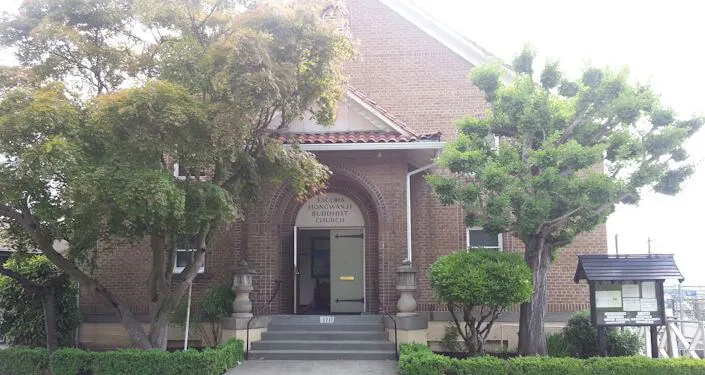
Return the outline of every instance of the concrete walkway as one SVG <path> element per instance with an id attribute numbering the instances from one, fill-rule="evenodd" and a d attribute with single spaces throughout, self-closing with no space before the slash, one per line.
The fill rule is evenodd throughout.
<path id="1" fill-rule="evenodd" d="M 329 375 L 335 374 L 346 375 L 397 375 L 397 361 L 371 361 L 367 360 L 361 361 L 335 360 L 327 361 L 269 360 L 250 360 L 243 363 L 227 372 L 226 375 L 242 375 L 246 374 L 261 375 Z"/>

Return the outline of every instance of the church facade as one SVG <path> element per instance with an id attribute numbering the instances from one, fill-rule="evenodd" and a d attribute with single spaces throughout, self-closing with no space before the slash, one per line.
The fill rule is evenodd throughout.
<path id="1" fill-rule="evenodd" d="M 205 265 L 193 283 L 194 298 L 211 286 L 232 283 L 234 270 L 243 259 L 254 271 L 251 298 L 255 317 L 288 314 L 394 314 L 398 306 L 397 269 L 407 258 L 418 271 L 415 297 L 419 315 L 443 328 L 449 317 L 431 293 L 425 272 L 440 255 L 471 247 L 481 246 L 509 252 L 523 253 L 523 243 L 507 234 L 492 235 L 464 226 L 462 208 L 441 205 L 424 176 L 434 170 L 433 160 L 456 132 L 454 121 L 465 116 L 480 116 L 488 109 L 482 94 L 468 79 L 469 70 L 493 57 L 487 51 L 444 26 L 405 0 L 355 0 L 335 5 L 334 13 L 322 15 L 334 19 L 355 42 L 356 57 L 345 65 L 349 85 L 335 124 L 326 128 L 311 121 L 296 121 L 280 139 L 285 143 L 296 143 L 313 154 L 333 172 L 326 192 L 307 201 L 298 201 L 287 184 L 267 185 L 260 201 L 243 218 L 222 228 L 206 253 Z M 607 254 L 607 233 L 603 224 L 592 232 L 581 235 L 557 258 L 549 274 L 548 321 L 559 323 L 571 312 L 587 309 L 589 302 L 587 286 L 572 283 L 578 254 Z M 150 254 L 147 247 L 122 253 L 119 249 L 97 260 L 96 276 L 131 305 L 136 315 L 148 315 L 149 301 L 143 289 L 149 274 Z M 81 341 L 87 345 L 103 340 L 123 343 L 127 338 L 114 320 L 96 300 L 81 294 L 81 308 L 86 318 L 81 330 Z M 517 311 L 507 313 L 507 327 L 515 327 Z M 178 256 L 174 272 L 178 273 L 180 264 Z M 114 327 L 114 337 L 105 334 Z"/>

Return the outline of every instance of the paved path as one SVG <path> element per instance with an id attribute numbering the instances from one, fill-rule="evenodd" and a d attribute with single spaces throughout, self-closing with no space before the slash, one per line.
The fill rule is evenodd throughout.
<path id="1" fill-rule="evenodd" d="M 226 375 L 242 375 L 246 374 L 263 375 L 330 375 L 334 374 L 347 375 L 397 375 L 397 365 L 396 361 L 350 361 L 346 360 L 324 361 L 271 360 L 252 360 L 250 361 L 245 361 L 240 365 L 227 372 Z"/>

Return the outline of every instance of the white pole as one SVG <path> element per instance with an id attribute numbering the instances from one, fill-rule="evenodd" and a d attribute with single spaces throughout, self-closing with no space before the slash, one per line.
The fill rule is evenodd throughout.
<path id="1" fill-rule="evenodd" d="M 192 292 L 192 282 L 189 286 L 187 300 L 186 322 L 185 323 L 184 344 L 184 350 L 188 350 L 188 346 L 190 319 L 190 312 Z"/>

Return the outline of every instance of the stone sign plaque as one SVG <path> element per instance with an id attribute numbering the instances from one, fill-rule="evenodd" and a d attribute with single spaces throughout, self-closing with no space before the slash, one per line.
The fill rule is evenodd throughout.
<path id="1" fill-rule="evenodd" d="M 343 227 L 364 227 L 364 220 L 362 214 L 358 206 L 349 198 L 343 195 L 335 193 L 325 193 L 312 198 L 305 202 L 298 212 L 296 219 L 296 226 L 303 228 L 320 228 Z"/>

